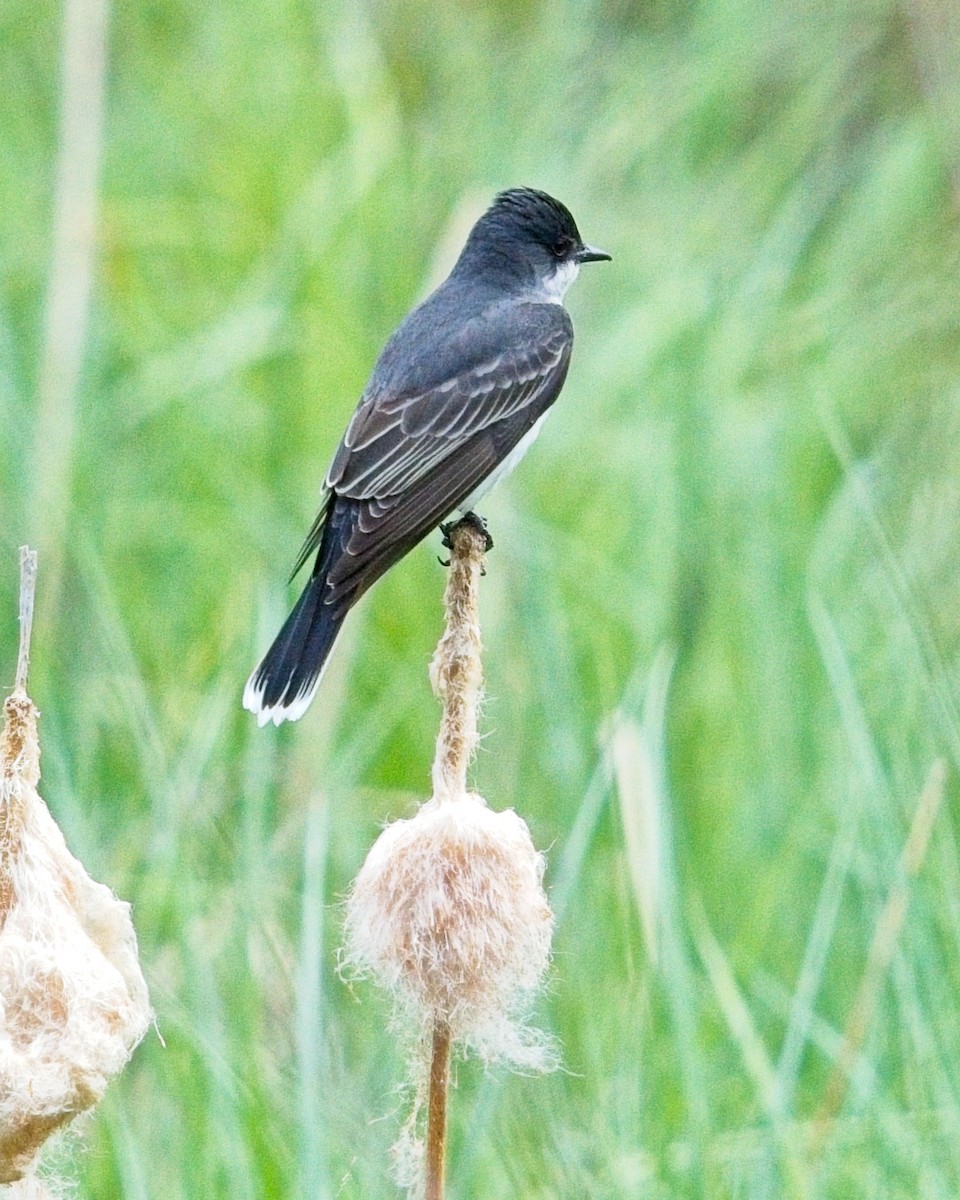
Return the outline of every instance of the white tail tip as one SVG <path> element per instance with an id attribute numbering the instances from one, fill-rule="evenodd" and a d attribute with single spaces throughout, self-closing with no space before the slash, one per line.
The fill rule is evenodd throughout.
<path id="1" fill-rule="evenodd" d="M 293 696 L 270 705 L 265 705 L 264 700 L 265 682 L 257 679 L 259 666 L 251 675 L 245 686 L 243 696 L 243 707 L 257 717 L 258 726 L 262 727 L 271 722 L 277 727 L 285 721 L 295 721 L 301 718 L 311 703 L 323 676 L 323 669 L 306 690 L 300 690 Z"/>

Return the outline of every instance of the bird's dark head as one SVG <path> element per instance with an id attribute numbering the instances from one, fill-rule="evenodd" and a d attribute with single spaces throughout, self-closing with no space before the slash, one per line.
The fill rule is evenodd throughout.
<path id="1" fill-rule="evenodd" d="M 498 194 L 490 208 L 477 222 L 470 234 L 460 262 L 474 271 L 484 269 L 504 274 L 545 293 L 544 298 L 559 301 L 578 273 L 581 263 L 611 259 L 610 255 L 583 242 L 571 213 L 561 202 L 541 191 L 528 188 L 515 188 Z"/>

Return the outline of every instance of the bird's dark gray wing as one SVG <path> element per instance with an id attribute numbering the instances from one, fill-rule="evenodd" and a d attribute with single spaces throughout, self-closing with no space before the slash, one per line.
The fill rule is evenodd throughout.
<path id="1" fill-rule="evenodd" d="M 325 486 L 338 494 L 357 499 L 383 498 L 408 490 L 450 454 L 458 451 L 480 430 L 521 413 L 527 414 L 528 429 L 556 397 L 569 359 L 573 334 L 565 311 L 551 305 L 558 315 L 553 328 L 534 339 L 505 340 L 504 347 L 426 390 L 370 395 L 357 409 L 327 475 Z"/>
<path id="2" fill-rule="evenodd" d="M 377 576 L 476 489 L 554 402 L 566 377 L 572 343 L 572 327 L 567 313 L 558 305 L 529 305 L 527 320 L 518 319 L 480 340 L 488 349 L 460 372 L 428 388 L 386 393 L 375 388 L 376 376 L 353 417 L 325 480 L 326 500 L 299 556 L 297 570 L 322 542 L 332 503 L 339 512 L 339 532 L 331 531 L 349 561 L 329 565 L 331 586 L 335 576 L 374 566 L 382 551 L 390 552 L 390 561 L 378 564 Z M 342 522 L 348 510 L 352 514 L 349 531 Z"/>
<path id="3" fill-rule="evenodd" d="M 512 450 L 550 404 L 562 385 L 569 357 L 567 353 L 557 373 L 550 376 L 552 396 L 545 387 L 542 406 L 517 408 L 508 416 L 479 428 L 405 490 L 381 497 L 357 499 L 336 494 L 324 533 L 317 568 L 325 573 L 325 603 L 336 605 L 343 601 L 351 604 L 377 579 L 463 502 Z"/>

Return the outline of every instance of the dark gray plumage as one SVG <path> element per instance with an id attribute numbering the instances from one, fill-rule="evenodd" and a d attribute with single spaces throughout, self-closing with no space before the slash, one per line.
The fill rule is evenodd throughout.
<path id="1" fill-rule="evenodd" d="M 428 299 L 409 314 L 386 344 L 327 474 L 321 510 L 300 552 L 294 574 L 317 552 L 310 580 L 276 639 L 246 685 L 243 704 L 265 722 L 299 718 L 312 699 L 333 642 L 350 607 L 388 569 L 452 512 L 469 510 L 522 456 L 562 387 L 569 363 L 574 330 L 561 298 L 583 262 L 610 258 L 583 243 L 569 210 L 545 193 L 523 188 L 501 193 L 474 227 L 450 276 Z"/>

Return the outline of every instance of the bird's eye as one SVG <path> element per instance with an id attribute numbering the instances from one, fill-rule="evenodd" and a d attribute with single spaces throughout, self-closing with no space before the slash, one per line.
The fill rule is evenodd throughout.
<path id="1" fill-rule="evenodd" d="M 552 245 L 551 250 L 552 254 L 558 258 L 562 258 L 566 256 L 571 249 L 573 244 L 570 238 L 565 236 L 559 239 Z"/>

